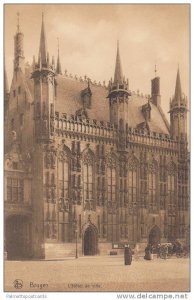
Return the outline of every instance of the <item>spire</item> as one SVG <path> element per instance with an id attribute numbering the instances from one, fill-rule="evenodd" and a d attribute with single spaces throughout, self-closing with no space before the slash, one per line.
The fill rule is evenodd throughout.
<path id="1" fill-rule="evenodd" d="M 121 63 L 119 49 L 119 41 L 117 41 L 117 48 L 116 63 L 115 70 L 114 79 L 114 83 L 123 83 L 123 76 Z"/>
<path id="2" fill-rule="evenodd" d="M 25 60 L 24 53 L 24 36 L 22 32 L 20 30 L 20 22 L 19 18 L 20 14 L 18 12 L 17 14 L 17 31 L 14 37 L 14 70 L 17 71 L 20 69 L 20 70 L 24 71 L 24 64 Z"/>
<path id="3" fill-rule="evenodd" d="M 180 80 L 179 65 L 178 67 L 177 75 L 176 79 L 176 83 L 175 90 L 174 100 L 177 105 L 180 105 L 182 96 L 181 82 Z"/>
<path id="4" fill-rule="evenodd" d="M 20 30 L 20 18 L 19 20 L 20 15 L 18 11 L 17 16 L 17 31 L 19 34 Z"/>
<path id="5" fill-rule="evenodd" d="M 44 15 L 42 12 L 42 21 L 41 32 L 40 39 L 39 56 L 39 63 L 42 65 L 47 65 L 47 53 L 46 38 L 44 24 Z"/>
<path id="6" fill-rule="evenodd" d="M 155 70 L 154 68 L 155 78 L 157 75 L 157 67 L 155 63 Z"/>
<path id="7" fill-rule="evenodd" d="M 58 40 L 58 53 L 57 62 L 56 73 L 58 74 L 62 74 L 61 64 L 60 61 L 59 48 L 59 38 Z"/>

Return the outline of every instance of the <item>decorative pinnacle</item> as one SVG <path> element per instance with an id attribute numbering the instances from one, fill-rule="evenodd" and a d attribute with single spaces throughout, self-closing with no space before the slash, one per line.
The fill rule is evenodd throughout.
<path id="1" fill-rule="evenodd" d="M 117 40 L 117 47 L 116 62 L 115 68 L 114 79 L 114 83 L 122 83 L 123 81 L 123 76 L 121 64 L 119 49 L 119 40 Z"/>
<path id="2" fill-rule="evenodd" d="M 20 29 L 20 21 L 19 16 L 20 18 L 20 14 L 21 13 L 17 12 L 17 30 L 19 33 Z"/>
<path id="3" fill-rule="evenodd" d="M 155 76 L 156 78 L 157 71 L 157 67 L 155 63 L 155 68 L 154 73 L 155 71 Z"/>

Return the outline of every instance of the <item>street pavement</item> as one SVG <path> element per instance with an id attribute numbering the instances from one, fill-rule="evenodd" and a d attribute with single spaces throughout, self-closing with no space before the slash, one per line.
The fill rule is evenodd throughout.
<path id="1" fill-rule="evenodd" d="M 133 260 L 130 266 L 124 264 L 124 260 L 123 256 L 96 256 L 94 257 L 80 257 L 76 259 L 72 257 L 63 260 L 41 261 L 5 261 L 4 270 L 4 287 L 5 291 L 13 291 L 17 292 L 32 291 L 46 292 L 49 291 L 93 291 L 97 292 L 104 291 L 155 292 L 153 291 L 170 292 L 188 292 L 190 289 L 190 262 L 189 258 L 179 258 L 173 257 L 166 260 L 154 257 L 151 261 L 144 260 L 142 256 L 137 260 Z"/>

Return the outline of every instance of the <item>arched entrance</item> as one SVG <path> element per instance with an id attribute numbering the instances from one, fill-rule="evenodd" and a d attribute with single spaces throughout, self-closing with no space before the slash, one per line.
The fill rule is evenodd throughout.
<path id="1" fill-rule="evenodd" d="M 86 229 L 84 233 L 83 240 L 83 254 L 86 256 L 92 255 L 96 255 L 97 253 L 97 242 L 98 244 L 97 237 L 97 230 L 95 226 L 93 225 L 89 225 Z"/>
<path id="2" fill-rule="evenodd" d="M 7 253 L 7 258 L 12 260 L 17 259 L 26 259 L 31 257 L 32 250 L 31 235 L 31 225 L 27 216 L 17 215 L 12 215 L 14 216 L 9 216 L 6 221 L 5 228 L 5 250 Z"/>
<path id="3" fill-rule="evenodd" d="M 149 234 L 149 244 L 154 245 L 158 245 L 156 244 L 160 243 L 161 236 L 161 232 L 159 227 L 156 224 L 151 230 Z"/>

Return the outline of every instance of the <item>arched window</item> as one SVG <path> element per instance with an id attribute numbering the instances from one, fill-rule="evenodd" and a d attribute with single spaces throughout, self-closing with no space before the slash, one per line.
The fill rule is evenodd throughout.
<path id="1" fill-rule="evenodd" d="M 127 190 L 127 158 L 124 156 L 122 154 L 119 160 L 119 178 L 120 176 L 119 183 L 119 191 L 120 207 L 126 207 L 128 202 L 127 195 L 128 197 Z"/>
<path id="2" fill-rule="evenodd" d="M 115 168 L 109 167 L 107 169 L 107 173 L 108 189 L 108 202 L 112 202 L 111 203 L 116 201 L 116 172 Z"/>
<path id="3" fill-rule="evenodd" d="M 134 157 L 130 159 L 128 165 L 129 169 L 128 172 L 128 194 L 129 206 L 132 207 L 136 207 L 137 201 L 137 166 L 138 162 L 136 158 Z"/>
<path id="4" fill-rule="evenodd" d="M 137 172 L 138 160 L 133 156 L 129 159 L 128 166 L 128 192 L 129 210 L 128 227 L 129 235 L 129 239 L 130 241 L 134 241 L 135 239 L 135 233 L 137 229 L 136 224 L 136 215 L 137 209 L 136 211 L 137 203 L 137 197 L 138 179 Z"/>
<path id="5" fill-rule="evenodd" d="M 149 165 L 148 182 L 148 188 L 149 204 L 149 208 L 150 212 L 156 212 L 158 208 L 157 197 L 157 188 L 156 184 L 157 180 L 157 162 L 153 160 Z"/>
<path id="6" fill-rule="evenodd" d="M 92 151 L 89 148 L 85 150 L 82 155 L 83 167 L 83 182 L 84 184 L 83 189 L 84 205 L 84 209 L 89 210 L 95 210 L 94 195 L 94 169 L 94 155 Z"/>
<path id="7" fill-rule="evenodd" d="M 59 194 L 60 198 L 64 198 L 64 200 L 68 200 L 69 198 L 69 176 L 70 178 L 69 169 L 69 162 L 66 160 L 61 160 L 63 161 L 59 161 L 58 166 L 58 171 L 59 189 Z"/>
<path id="8" fill-rule="evenodd" d="M 145 152 L 140 152 L 140 196 L 141 206 L 146 208 L 147 206 L 147 192 L 148 188 L 147 183 L 148 174 L 147 161 L 147 153 Z"/>
<path id="9" fill-rule="evenodd" d="M 71 153 L 69 148 L 65 146 L 63 146 L 63 148 L 59 151 L 58 156 L 58 192 L 59 198 L 58 202 L 59 208 L 59 240 L 63 242 L 68 242 L 70 238 L 69 234 L 70 228 L 69 220 L 70 198 L 70 169 Z"/>
<path id="10" fill-rule="evenodd" d="M 167 171 L 166 156 L 162 156 L 161 154 L 160 159 L 160 170 L 159 174 L 160 186 L 160 209 L 165 209 L 166 205 L 167 193 Z"/>
<path id="11" fill-rule="evenodd" d="M 105 162 L 104 149 L 104 145 L 102 144 L 100 144 L 96 146 L 96 172 L 97 178 L 96 176 L 97 182 L 97 187 L 96 185 L 97 195 L 96 193 L 97 199 L 97 205 L 99 206 L 104 205 L 105 201 L 105 189 L 106 191 L 105 184 Z"/>
<path id="12" fill-rule="evenodd" d="M 131 206 L 136 206 L 137 200 L 137 171 L 136 169 L 132 169 L 130 170 L 129 168 L 128 175 L 128 195 L 129 203 L 133 205 Z"/>
<path id="13" fill-rule="evenodd" d="M 93 198 L 93 174 L 92 165 L 86 164 L 85 163 L 83 168 L 84 172 L 84 199 L 87 200 L 92 200 Z"/>
<path id="14" fill-rule="evenodd" d="M 176 227 L 175 224 L 176 206 L 175 187 L 175 171 L 176 167 L 174 163 L 173 162 L 169 162 L 171 163 L 168 166 L 168 179 L 167 183 L 168 189 L 168 239 L 171 240 L 175 238 L 175 231 Z M 181 223 L 180 221 L 179 223 Z"/>
<path id="15" fill-rule="evenodd" d="M 108 211 L 108 215 L 107 222 L 108 220 L 107 227 L 107 239 L 112 242 L 116 241 L 116 230 L 117 232 L 116 223 L 116 206 L 117 208 L 116 199 L 116 168 L 117 160 L 116 155 L 113 154 L 115 153 L 111 153 L 107 156 L 106 160 L 107 168 L 107 191 L 108 201 L 107 205 Z"/>

